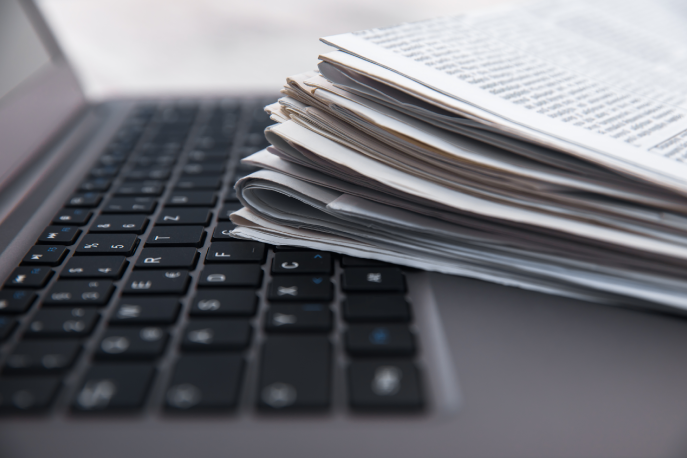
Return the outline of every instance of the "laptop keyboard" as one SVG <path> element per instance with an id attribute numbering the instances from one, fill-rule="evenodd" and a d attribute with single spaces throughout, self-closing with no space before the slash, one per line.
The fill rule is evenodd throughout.
<path id="1" fill-rule="evenodd" d="M 272 246 L 231 238 L 230 214 L 240 208 L 233 186 L 237 179 L 255 171 L 238 161 L 267 145 L 262 130 L 271 123 L 258 100 L 226 100 L 213 104 L 145 104 L 135 108 L 90 171 L 42 233 L 0 290 L 0 412 L 80 412 L 139 411 L 146 408 L 161 412 L 232 411 L 243 400 L 259 411 L 331 410 L 334 383 L 344 387 L 345 404 L 353 411 L 419 411 L 425 405 L 417 357 L 417 336 L 402 270 L 392 265 L 323 252 Z M 152 386 L 161 386 L 159 396 L 151 396 Z M 332 369 L 341 361 L 345 371 Z"/>

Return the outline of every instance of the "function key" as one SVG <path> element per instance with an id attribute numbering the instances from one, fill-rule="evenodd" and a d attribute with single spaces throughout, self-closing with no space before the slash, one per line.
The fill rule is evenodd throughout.
<path id="1" fill-rule="evenodd" d="M 242 203 L 225 203 L 219 212 L 218 217 L 218 221 L 230 221 L 230 215 L 235 212 L 242 208 Z"/>
<path id="2" fill-rule="evenodd" d="M 142 407 L 155 372 L 153 366 L 143 363 L 96 363 L 89 370 L 85 377 L 82 385 L 73 402 L 73 409 L 83 411 L 96 411 L 133 409 Z"/>
<path id="3" fill-rule="evenodd" d="M 101 306 L 107 304 L 114 289 L 113 282 L 109 280 L 58 280 L 50 289 L 43 301 L 45 305 L 96 305 Z"/>
<path id="4" fill-rule="evenodd" d="M 89 232 L 118 233 L 127 233 L 142 234 L 145 230 L 148 220 L 145 215 L 135 214 L 133 215 L 102 215 L 97 218 L 91 226 Z"/>
<path id="5" fill-rule="evenodd" d="M 110 324 L 171 324 L 175 322 L 180 308 L 180 304 L 178 298 L 172 297 L 124 297 L 120 301 L 116 310 L 110 320 Z"/>
<path id="6" fill-rule="evenodd" d="M 183 268 L 192 269 L 194 268 L 198 257 L 198 253 L 196 249 L 192 247 L 180 247 L 176 248 L 144 248 L 141 253 L 136 264 L 136 268 Z"/>
<path id="7" fill-rule="evenodd" d="M 292 305 L 272 305 L 266 314 L 265 323 L 265 329 L 270 332 L 329 332 L 332 327 L 332 315 L 330 309 L 326 304 L 310 303 L 311 304 Z"/>
<path id="8" fill-rule="evenodd" d="M 45 374 L 58 373 L 72 366 L 74 363 L 81 349 L 81 342 L 72 340 L 27 340 L 19 343 L 15 348 L 12 354 L 8 357 L 2 373 L 14 374 L 27 373 L 41 373 Z"/>
<path id="9" fill-rule="evenodd" d="M 89 173 L 90 177 L 97 178 L 110 178 L 115 177 L 118 173 L 121 168 L 117 165 L 104 165 L 97 167 L 93 168 Z"/>
<path id="10" fill-rule="evenodd" d="M 279 252 L 275 254 L 272 266 L 272 273 L 277 274 L 331 274 L 332 270 L 332 259 L 330 253 L 313 251 L 305 252 L 290 251 L 288 252 Z"/>
<path id="11" fill-rule="evenodd" d="M 166 202 L 166 207 L 214 207 L 217 199 L 216 194 L 210 191 L 174 191 L 169 197 Z"/>
<path id="12" fill-rule="evenodd" d="M 146 242 L 146 246 L 184 246 L 199 247 L 203 244 L 205 236 L 205 232 L 202 226 L 156 227 L 150 233 Z"/>
<path id="13" fill-rule="evenodd" d="M 37 242 L 41 244 L 73 245 L 81 233 L 81 230 L 75 227 L 69 226 L 48 226 L 39 237 Z"/>
<path id="14" fill-rule="evenodd" d="M 80 337 L 89 335 L 92 331 L 99 317 L 98 312 L 92 309 L 78 308 L 50 308 L 39 310 L 34 317 L 26 331 L 25 337 Z"/>
<path id="15" fill-rule="evenodd" d="M 236 226 L 231 223 L 226 223 L 218 223 L 213 232 L 212 239 L 214 241 L 235 241 L 240 240 L 231 236 L 230 233 Z"/>
<path id="16" fill-rule="evenodd" d="M 357 324 L 349 326 L 345 336 L 345 343 L 348 353 L 355 356 L 408 356 L 414 354 L 415 350 L 414 338 L 408 327 L 400 324 L 374 325 Z"/>
<path id="17" fill-rule="evenodd" d="M 212 162 L 190 163 L 183 167 L 182 172 L 183 176 L 214 175 L 223 175 L 225 171 L 225 162 L 224 161 L 220 162 Z"/>
<path id="18" fill-rule="evenodd" d="M 120 166 L 126 161 L 126 157 L 124 155 L 112 154 L 105 154 L 99 158 L 98 163 L 107 166 L 115 165 L 116 166 Z"/>
<path id="19" fill-rule="evenodd" d="M 205 267 L 201 272 L 198 285 L 202 287 L 251 286 L 257 286 L 261 285 L 262 271 L 260 264 L 236 264 L 234 265 L 218 265 Z"/>
<path id="20" fill-rule="evenodd" d="M 345 319 L 350 322 L 406 322 L 410 321 L 410 307 L 402 294 L 348 294 L 343 305 L 343 314 Z"/>
<path id="21" fill-rule="evenodd" d="M 87 210 L 83 209 L 72 209 L 64 208 L 54 217 L 52 222 L 55 224 L 66 225 L 73 225 L 82 226 L 86 224 L 89 220 L 91 216 L 91 212 Z"/>
<path id="22" fill-rule="evenodd" d="M 16 267 L 5 283 L 5 287 L 14 288 L 42 288 L 47 283 L 54 273 L 49 267 Z"/>
<path id="23" fill-rule="evenodd" d="M 129 183 L 119 186 L 114 193 L 117 196 L 160 196 L 164 191 L 164 185 L 158 181 L 152 181 L 154 182 L 140 184 L 138 183 Z"/>
<path id="24" fill-rule="evenodd" d="M 355 361 L 350 364 L 348 372 L 349 403 L 353 409 L 368 410 L 415 410 L 423 408 L 423 400 L 419 372 L 411 361 L 393 360 L 376 360 L 374 361 Z"/>
<path id="25" fill-rule="evenodd" d="M 189 272 L 185 270 L 172 270 L 168 271 L 134 271 L 130 276 L 125 286 L 124 291 L 125 294 L 168 294 L 181 295 L 185 294 L 189 281 Z"/>
<path id="26" fill-rule="evenodd" d="M 61 278 L 105 278 L 116 279 L 120 278 L 128 264 L 124 256 L 77 256 L 70 259 L 60 274 Z"/>
<path id="27" fill-rule="evenodd" d="M 205 226 L 209 225 L 213 213 L 209 209 L 195 208 L 191 209 L 185 208 L 164 208 L 158 217 L 156 224 L 158 226 L 171 226 L 194 225 L 200 225 Z"/>
<path id="28" fill-rule="evenodd" d="M 177 154 L 168 154 L 170 155 L 150 156 L 138 156 L 133 158 L 134 163 L 138 166 L 143 167 L 170 167 L 176 162 L 177 158 Z"/>
<path id="29" fill-rule="evenodd" d="M 22 290 L 2 290 L 0 293 L 0 314 L 18 314 L 26 312 L 35 300 L 36 296 L 34 292 Z"/>
<path id="30" fill-rule="evenodd" d="M 0 379 L 0 411 L 20 412 L 27 411 L 35 411 L 47 409 L 52 402 L 60 386 L 60 379 L 56 377 L 13 377 Z"/>
<path id="31" fill-rule="evenodd" d="M 245 348 L 249 345 L 252 329 L 248 320 L 216 318 L 210 319 L 194 319 L 189 321 L 183 335 L 182 350 L 187 351 L 215 351 L 238 350 Z"/>
<path id="32" fill-rule="evenodd" d="M 131 256 L 134 252 L 138 244 L 139 240 L 135 234 L 114 234 L 110 235 L 90 234 L 86 234 L 75 250 L 75 254 L 80 255 L 102 255 L 109 254 L 114 255 Z"/>
<path id="33" fill-rule="evenodd" d="M 0 317 L 0 342 L 6 339 L 11 333 L 14 329 L 17 323 L 17 319 L 1 316 Z"/>
<path id="34" fill-rule="evenodd" d="M 104 192 L 108 190 L 111 185 L 113 180 L 109 178 L 92 178 L 92 179 L 82 182 L 78 190 L 82 192 Z"/>
<path id="35" fill-rule="evenodd" d="M 192 307 L 190 311 L 191 316 L 254 316 L 257 306 L 257 296 L 254 289 L 234 288 L 235 289 L 224 288 L 222 289 L 200 289 L 194 298 Z"/>
<path id="36" fill-rule="evenodd" d="M 143 359 L 153 359 L 161 355 L 165 348 L 168 338 L 168 333 L 159 327 L 122 327 L 108 329 L 99 344 L 95 356 L 96 359 L 120 360 Z"/>
<path id="37" fill-rule="evenodd" d="M 200 150 L 194 150 L 189 153 L 188 156 L 189 161 L 196 162 L 222 162 L 227 160 L 229 156 L 229 152 L 211 152 Z"/>
<path id="38" fill-rule="evenodd" d="M 217 190 L 221 187 L 222 181 L 221 177 L 217 176 L 205 176 L 201 177 L 181 177 L 175 186 L 175 189 L 182 190 Z"/>
<path id="39" fill-rule="evenodd" d="M 124 175 L 125 181 L 133 181 L 156 180 L 168 180 L 171 174 L 171 169 L 168 167 L 140 167 L 129 171 L 129 172 Z"/>
<path id="40" fill-rule="evenodd" d="M 210 245 L 206 257 L 206 263 L 254 262 L 263 262 L 266 253 L 265 244 L 259 242 L 243 241 L 236 241 L 232 242 L 214 242 Z"/>
<path id="41" fill-rule="evenodd" d="M 56 266 L 61 264 L 69 250 L 66 248 L 61 246 L 37 245 L 32 247 L 22 260 L 22 264 L 27 265 L 43 265 Z"/>
<path id="42" fill-rule="evenodd" d="M 148 197 L 135 197 L 133 198 L 112 198 L 105 204 L 102 210 L 102 213 L 107 214 L 123 214 L 127 213 L 150 214 L 154 212 L 157 203 L 156 199 Z"/>
<path id="43" fill-rule="evenodd" d="M 344 268 L 342 286 L 344 291 L 380 291 L 405 292 L 405 285 L 402 271 L 396 267 L 358 267 L 356 268 Z"/>
<path id="44" fill-rule="evenodd" d="M 330 279 L 325 276 L 281 276 L 273 278 L 270 284 L 268 296 L 269 300 L 276 301 L 330 301 L 333 297 L 332 285 Z"/>
<path id="45" fill-rule="evenodd" d="M 68 207 L 75 207 L 92 208 L 97 207 L 100 203 L 102 199 L 102 195 L 97 193 L 91 192 L 85 193 L 78 193 L 73 195 L 68 201 L 65 206 Z"/>

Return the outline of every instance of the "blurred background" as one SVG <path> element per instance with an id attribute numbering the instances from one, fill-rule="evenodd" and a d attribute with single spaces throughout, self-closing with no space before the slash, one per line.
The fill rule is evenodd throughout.
<path id="1" fill-rule="evenodd" d="M 119 96 L 205 94 L 235 94 L 249 91 L 277 93 L 287 76 L 316 68 L 317 55 L 332 50 L 318 41 L 319 37 L 447 15 L 503 4 L 510 0 L 345 0 L 340 2 L 308 0 L 272 0 L 250 1 L 224 0 L 40 0 L 39 4 L 76 70 L 88 97 L 97 100 Z"/>

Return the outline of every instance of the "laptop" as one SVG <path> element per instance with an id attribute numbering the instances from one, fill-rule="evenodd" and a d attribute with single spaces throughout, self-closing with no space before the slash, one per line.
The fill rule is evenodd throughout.
<path id="1" fill-rule="evenodd" d="M 253 171 L 239 160 L 266 146 L 263 131 L 271 122 L 261 109 L 278 95 L 119 100 L 93 104 L 86 100 L 70 67 L 33 2 L 15 0 L 0 1 L 0 299 L 0 457 L 278 457 L 683 456 L 687 453 L 687 323 L 682 318 L 577 301 L 462 278 L 412 270 L 362 259 L 233 239 L 229 215 L 240 207 L 232 184 Z"/>

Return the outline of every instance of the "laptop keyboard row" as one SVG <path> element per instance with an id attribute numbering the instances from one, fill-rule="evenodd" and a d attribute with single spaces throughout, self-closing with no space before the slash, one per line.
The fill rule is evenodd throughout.
<path id="1" fill-rule="evenodd" d="M 403 272 L 395 266 L 324 252 L 275 247 L 232 238 L 229 215 L 241 207 L 232 185 L 254 169 L 240 163 L 240 159 L 266 146 L 262 131 L 270 123 L 258 101 L 224 101 L 213 104 L 141 105 L 134 109 L 74 194 L 65 202 L 0 290 L 0 412 L 54 412 L 57 398 L 72 411 L 139 410 L 146 407 L 180 412 L 235 409 L 244 393 L 254 393 L 250 403 L 263 411 L 330 410 L 337 360 L 344 358 L 346 402 L 352 410 L 420 410 L 425 405 L 417 361 L 417 340 Z M 151 400 L 150 392 L 155 385 L 162 385 L 160 400 Z M 246 376 L 249 365 L 255 365 L 255 381 Z"/>

